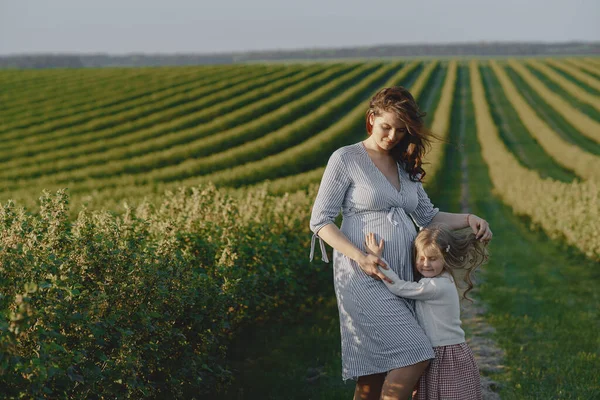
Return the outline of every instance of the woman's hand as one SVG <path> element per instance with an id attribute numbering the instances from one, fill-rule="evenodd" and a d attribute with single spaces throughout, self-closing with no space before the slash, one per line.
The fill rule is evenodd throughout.
<path id="1" fill-rule="evenodd" d="M 378 268 L 389 269 L 389 267 L 378 257 L 372 254 L 366 254 L 361 257 L 357 262 L 363 271 L 369 276 L 375 279 L 380 280 L 384 280 L 390 283 L 393 283 L 393 281 L 384 275 Z"/>
<path id="2" fill-rule="evenodd" d="M 473 231 L 475 235 L 477 240 L 484 242 L 488 242 L 492 239 L 493 235 L 491 230 L 487 221 L 473 214 L 468 214 L 467 219 L 468 224 Z"/>

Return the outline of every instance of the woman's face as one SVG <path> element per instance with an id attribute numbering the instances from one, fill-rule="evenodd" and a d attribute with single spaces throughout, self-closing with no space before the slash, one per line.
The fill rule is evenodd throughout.
<path id="1" fill-rule="evenodd" d="M 394 113 L 388 112 L 382 112 L 378 115 L 371 114 L 369 117 L 369 123 L 372 125 L 371 138 L 383 151 L 388 151 L 398 144 L 408 132 L 405 123 L 400 120 Z"/>

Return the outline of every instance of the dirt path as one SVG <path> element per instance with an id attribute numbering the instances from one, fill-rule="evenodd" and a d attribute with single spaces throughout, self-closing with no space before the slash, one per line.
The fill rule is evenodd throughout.
<path id="1" fill-rule="evenodd" d="M 481 372 L 481 381 L 484 400 L 495 400 L 501 397 L 495 392 L 500 388 L 498 383 L 485 376 L 502 371 L 503 352 L 490 337 L 495 332 L 494 328 L 486 323 L 483 317 L 486 310 L 481 304 L 463 301 L 461 305 L 461 317 L 463 324 L 470 332 L 466 340 L 473 352 Z M 468 155 L 464 145 L 466 138 L 466 112 L 467 106 L 465 97 L 470 95 L 464 85 L 461 89 L 461 112 L 459 130 L 459 147 L 461 176 L 460 205 L 462 213 L 470 213 Z M 477 285 L 472 292 L 476 297 Z M 477 280 L 481 282 L 481 277 L 477 275 Z"/>

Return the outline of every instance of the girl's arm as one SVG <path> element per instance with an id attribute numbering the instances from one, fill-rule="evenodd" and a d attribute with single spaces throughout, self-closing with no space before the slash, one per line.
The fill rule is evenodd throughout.
<path id="1" fill-rule="evenodd" d="M 382 270 L 383 274 L 393 282 L 384 281 L 388 289 L 394 294 L 398 296 L 403 297 L 421 300 L 429 300 L 435 298 L 438 292 L 438 288 L 434 279 L 426 278 L 421 279 L 419 282 L 412 282 L 401 280 L 397 274 L 392 269 Z M 385 263 L 388 264 L 386 260 L 382 258 Z"/>
<path id="2" fill-rule="evenodd" d="M 481 218 L 473 214 L 460 214 L 454 213 L 438 212 L 431 221 L 430 224 L 441 223 L 447 225 L 453 230 L 471 227 L 476 236 L 477 239 L 483 241 L 487 241 L 491 240 L 493 235 L 491 230 L 490 230 L 488 222 Z"/>
<path id="3" fill-rule="evenodd" d="M 369 276 L 383 280 L 386 284 L 393 282 L 382 271 L 388 271 L 387 264 L 378 257 L 372 254 L 366 254 L 355 246 L 339 229 L 335 224 L 331 223 L 321 228 L 318 232 L 318 236 L 339 252 L 357 262 L 361 268 Z"/>
<path id="4" fill-rule="evenodd" d="M 382 272 L 389 280 L 384 281 L 389 290 L 394 294 L 401 297 L 405 297 L 423 300 L 431 299 L 435 297 L 437 293 L 437 287 L 435 282 L 431 279 L 426 278 L 422 279 L 418 282 L 410 282 L 402 280 L 400 278 L 393 270 L 389 269 L 387 270 L 382 270 Z M 384 246 L 384 239 L 382 239 L 377 243 L 374 232 L 373 234 L 372 232 L 365 235 L 365 244 L 368 254 L 379 257 L 387 264 L 389 264 L 382 257 Z"/>

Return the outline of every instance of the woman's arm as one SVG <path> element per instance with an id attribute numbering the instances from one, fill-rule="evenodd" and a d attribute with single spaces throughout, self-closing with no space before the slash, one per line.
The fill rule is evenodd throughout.
<path id="1" fill-rule="evenodd" d="M 466 228 L 470 226 L 467 221 L 467 217 L 469 219 L 469 223 L 472 217 L 468 214 L 451 213 L 443 212 L 438 212 L 431 221 L 432 224 L 438 223 L 442 223 L 449 226 L 450 228 L 454 230 Z"/>
<path id="2" fill-rule="evenodd" d="M 460 214 L 440 212 L 438 208 L 434 207 L 430 200 L 420 181 L 417 185 L 417 191 L 418 201 L 416 209 L 411 215 L 419 227 L 424 227 L 434 223 L 442 223 L 447 225 L 452 229 L 459 229 L 471 227 L 477 238 L 482 241 L 488 241 L 492 239 L 492 233 L 487 222 L 483 219 L 473 214 Z"/>
<path id="3" fill-rule="evenodd" d="M 341 149 L 334 152 L 330 158 L 324 172 L 311 214 L 310 229 L 314 232 L 313 241 L 317 238 L 324 241 L 339 252 L 357 262 L 362 270 L 368 275 L 376 279 L 388 280 L 378 267 L 388 268 L 378 257 L 366 254 L 358 248 L 344 235 L 334 223 L 335 219 L 339 214 L 345 198 L 347 190 L 351 183 L 347 171 L 347 165 L 343 160 Z M 311 243 L 311 260 L 314 253 L 313 245 Z M 324 262 L 326 260 L 326 254 L 322 246 Z"/>
<path id="4" fill-rule="evenodd" d="M 379 265 L 384 270 L 388 269 L 387 264 L 378 257 L 371 254 L 366 254 L 354 245 L 339 229 L 335 224 L 331 223 L 321 228 L 317 233 L 320 238 L 322 239 L 337 251 L 357 262 L 363 271 L 368 275 L 376 279 L 380 279 L 390 283 L 393 282 L 379 269 Z"/>
<path id="5" fill-rule="evenodd" d="M 483 241 L 488 241 L 492 239 L 493 234 L 489 227 L 489 225 L 487 221 L 473 214 L 463 214 L 442 212 L 438 212 L 431 221 L 430 224 L 441 223 L 448 225 L 453 230 L 471 227 L 476 236 L 477 239 Z"/>

